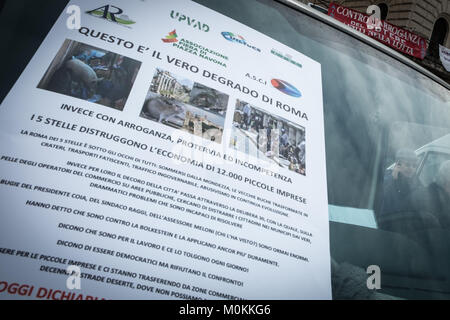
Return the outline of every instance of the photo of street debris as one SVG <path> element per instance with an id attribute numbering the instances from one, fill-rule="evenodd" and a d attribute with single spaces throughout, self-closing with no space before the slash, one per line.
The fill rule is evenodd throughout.
<path id="1" fill-rule="evenodd" d="M 72 40 L 67 39 L 58 52 L 37 87 L 43 89 L 96 103 L 122 111 L 124 107 L 138 72 L 140 68 L 141 62 L 132 59 L 115 53 Z"/>
<path id="2" fill-rule="evenodd" d="M 302 127 L 287 120 L 269 113 L 249 104 L 245 101 L 237 100 L 233 120 L 233 126 L 231 136 L 230 147 L 234 149 L 260 159 L 274 162 L 281 167 L 287 168 L 300 174 L 306 175 L 305 151 L 305 128 Z"/>
<path id="3" fill-rule="evenodd" d="M 222 140 L 225 119 L 229 96 L 216 90 L 185 78 L 176 75 L 170 72 L 157 68 L 153 77 L 146 99 L 142 108 L 140 116 L 195 135 L 220 144 Z"/>

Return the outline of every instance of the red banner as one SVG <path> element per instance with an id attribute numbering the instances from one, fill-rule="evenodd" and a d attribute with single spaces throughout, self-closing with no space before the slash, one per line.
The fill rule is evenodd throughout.
<path id="1" fill-rule="evenodd" d="M 335 3 L 331 3 L 328 11 L 328 15 L 362 33 L 398 51 L 415 57 L 421 59 L 425 58 L 427 47 L 427 43 L 425 39 L 413 33 L 391 24 L 385 21 L 378 20 L 373 17 L 355 10 L 341 6 Z"/>

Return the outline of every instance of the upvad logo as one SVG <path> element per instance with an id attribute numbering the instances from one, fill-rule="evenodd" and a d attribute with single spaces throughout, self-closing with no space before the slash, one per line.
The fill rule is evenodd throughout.
<path id="1" fill-rule="evenodd" d="M 295 97 L 300 97 L 302 96 L 300 91 L 292 85 L 287 82 L 283 80 L 277 79 L 272 79 L 271 82 L 272 86 L 274 87 L 285 94 Z"/>
<path id="2" fill-rule="evenodd" d="M 178 34 L 177 36 L 176 30 L 174 30 L 170 32 L 169 33 L 165 38 L 161 39 L 163 42 L 168 43 L 173 43 L 178 41 L 178 38 L 177 40 Z"/>
<path id="3" fill-rule="evenodd" d="M 108 20 L 108 21 L 117 23 L 121 25 L 129 27 L 129 25 L 136 23 L 130 19 L 127 15 L 123 14 L 123 10 L 121 8 L 111 5 L 106 5 L 89 11 L 86 11 L 86 13 L 96 17 L 102 18 Z"/>
<path id="4" fill-rule="evenodd" d="M 207 24 L 201 22 L 188 16 L 172 10 L 170 14 L 170 17 L 179 21 L 180 22 L 184 22 L 188 24 L 188 25 L 203 31 L 205 32 L 209 32 L 210 28 Z"/>
<path id="5" fill-rule="evenodd" d="M 261 49 L 258 48 L 249 44 L 241 35 L 234 34 L 230 32 L 221 32 L 222 35 L 226 40 L 244 45 L 258 52 L 261 52 Z"/>

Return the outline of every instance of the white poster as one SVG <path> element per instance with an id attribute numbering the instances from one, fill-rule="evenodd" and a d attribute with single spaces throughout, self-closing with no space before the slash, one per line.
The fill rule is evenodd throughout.
<path id="1" fill-rule="evenodd" d="M 440 56 L 441 62 L 444 67 L 446 71 L 450 72 L 450 49 L 447 48 L 441 45 L 439 45 Z"/>
<path id="2" fill-rule="evenodd" d="M 319 63 L 238 22 L 190 1 L 96 1 L 70 2 L 0 107 L 0 195 L 2 204 L 0 230 L 0 298 L 5 299 L 326 299 L 331 299 L 330 263 L 321 67 Z"/>

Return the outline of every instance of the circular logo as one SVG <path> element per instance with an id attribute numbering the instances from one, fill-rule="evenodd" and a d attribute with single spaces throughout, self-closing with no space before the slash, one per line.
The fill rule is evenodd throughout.
<path id="1" fill-rule="evenodd" d="M 224 38 L 230 41 L 245 41 L 245 39 L 240 35 L 234 34 L 230 32 L 223 32 L 221 33 Z"/>
<path id="2" fill-rule="evenodd" d="M 300 91 L 292 85 L 287 82 L 283 80 L 277 79 L 272 79 L 271 82 L 272 86 L 279 90 L 285 94 L 295 97 L 300 97 L 302 96 Z"/>

